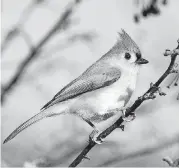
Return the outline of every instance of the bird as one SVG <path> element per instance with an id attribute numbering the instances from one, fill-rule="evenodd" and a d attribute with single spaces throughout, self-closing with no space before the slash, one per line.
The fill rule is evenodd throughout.
<path id="1" fill-rule="evenodd" d="M 100 143 L 97 137 L 100 132 L 96 125 L 96 124 L 107 120 L 111 117 L 117 114 L 120 110 L 125 109 L 126 105 L 130 99 L 136 87 L 136 83 L 140 68 L 142 64 L 147 64 L 148 60 L 144 59 L 138 46 L 126 32 L 122 28 L 120 33 L 118 31 L 118 37 L 115 43 L 110 50 L 106 53 L 88 68 L 78 77 L 68 84 L 62 89 L 47 103 L 39 110 L 41 111 L 18 127 L 5 139 L 3 143 L 7 143 L 8 141 L 12 139 L 22 131 L 31 125 L 43 119 L 48 117 L 57 116 L 63 114 L 68 114 L 80 117 L 80 118 L 88 123 L 93 129 L 92 133 L 90 134 L 90 138 L 94 141 L 99 144 Z"/>

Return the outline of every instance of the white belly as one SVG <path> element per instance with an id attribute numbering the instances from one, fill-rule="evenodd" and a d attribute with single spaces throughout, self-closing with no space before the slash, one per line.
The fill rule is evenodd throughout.
<path id="1" fill-rule="evenodd" d="M 130 74 L 122 76 L 121 77 L 121 78 L 113 84 L 109 86 L 84 94 L 77 98 L 72 107 L 73 111 L 74 112 L 81 116 L 85 118 L 90 118 L 94 116 L 96 116 L 96 118 L 99 118 L 103 116 L 100 116 L 105 114 L 110 110 L 124 107 L 130 98 L 134 89 L 135 89 L 136 79 L 136 75 Z M 102 120 L 102 117 L 101 119 L 98 120 Z"/>
<path id="2" fill-rule="evenodd" d="M 131 81 L 135 86 L 135 82 L 132 82 L 131 79 L 125 78 L 127 79 L 122 79 L 118 81 L 110 86 L 99 90 L 98 92 L 97 90 L 94 98 L 92 94 L 92 98 L 88 100 L 93 104 L 95 104 L 96 112 L 97 110 L 99 114 L 104 114 L 109 110 L 117 108 L 120 108 L 124 106 L 127 102 L 131 96 L 134 89 L 134 86 L 131 86 Z"/>

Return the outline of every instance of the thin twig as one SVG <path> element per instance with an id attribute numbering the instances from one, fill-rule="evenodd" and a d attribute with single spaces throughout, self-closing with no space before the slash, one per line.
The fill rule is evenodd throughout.
<path id="1" fill-rule="evenodd" d="M 18 21 L 7 33 L 5 37 L 2 42 L 1 46 L 1 50 L 2 54 L 3 52 L 12 41 L 13 40 L 19 35 L 23 28 L 22 28 L 25 23 L 26 22 L 27 22 L 29 17 L 34 10 L 36 6 L 37 5 L 39 4 L 33 1 L 23 10 L 23 11 L 21 15 L 21 16 Z"/>
<path id="2" fill-rule="evenodd" d="M 158 92 L 160 95 L 164 95 L 160 92 L 159 91 L 159 86 L 168 75 L 174 71 L 174 66 L 177 55 L 179 55 L 179 51 L 178 53 L 179 47 L 179 41 L 178 39 L 178 44 L 177 48 L 172 51 L 171 54 L 167 54 L 170 55 L 171 55 L 171 61 L 168 68 L 167 69 L 164 73 L 158 80 L 155 84 L 151 84 L 150 88 L 140 97 L 136 100 L 132 106 L 126 109 L 125 116 L 126 117 L 127 117 L 133 114 L 136 109 L 146 100 L 150 99 L 154 99 L 156 96 L 154 95 Z M 89 143 L 84 149 L 70 165 L 69 167 L 76 167 L 83 159 L 87 154 L 96 144 L 95 142 L 90 139 Z M 105 138 L 113 131 L 117 128 L 119 128 L 123 122 L 124 121 L 122 115 L 114 124 L 109 127 L 104 131 L 97 137 L 97 140 L 100 140 Z M 165 56 L 167 56 L 166 54 Z"/>
<path id="3" fill-rule="evenodd" d="M 176 87 L 177 86 L 179 85 L 179 69 L 177 69 L 176 72 L 177 73 L 168 85 L 167 87 L 169 90 L 172 85 Z M 179 100 L 179 92 L 176 99 Z M 178 64 L 177 62 L 175 67 L 179 66 L 178 65 Z"/>
<path id="4" fill-rule="evenodd" d="M 132 159 L 134 159 L 142 156 L 143 157 L 144 157 L 151 154 L 164 150 L 165 148 L 169 148 L 170 146 L 177 145 L 179 140 L 179 133 L 172 138 L 167 140 L 168 139 L 163 139 L 163 141 L 159 140 L 158 141 L 157 143 L 149 145 L 145 145 L 145 147 L 141 149 L 135 150 L 137 151 L 132 151 L 126 154 L 121 155 L 121 153 L 118 155 L 102 163 L 97 165 L 97 167 L 110 167 L 116 165 L 117 163 Z"/>
<path id="5" fill-rule="evenodd" d="M 171 81 L 168 85 L 167 88 L 170 88 L 177 78 L 177 74 Z"/>
<path id="6" fill-rule="evenodd" d="M 177 100 L 179 100 L 179 94 L 178 92 Z"/>
<path id="7" fill-rule="evenodd" d="M 20 33 L 24 39 L 24 40 L 31 51 L 33 48 L 33 44 L 31 39 L 29 35 L 25 30 L 21 30 Z"/>
<path id="8" fill-rule="evenodd" d="M 4 86 L 2 86 L 1 98 L 1 102 L 3 105 L 5 97 L 18 83 L 22 77 L 23 75 L 23 73 L 27 68 L 31 62 L 39 56 L 39 52 L 42 47 L 54 36 L 58 29 L 58 32 L 63 29 L 63 25 L 66 21 L 70 17 L 76 6 L 78 4 L 82 1 L 80 0 L 75 0 L 74 2 L 70 4 L 68 8 L 64 11 L 60 18 L 59 18 L 55 24 L 50 30 L 36 46 L 34 46 L 30 53 L 27 56 L 21 63 L 17 71 L 13 76 L 9 82 Z"/>
<path id="9" fill-rule="evenodd" d="M 166 157 L 162 159 L 164 160 L 163 161 L 167 162 L 170 167 L 179 167 L 179 158 L 173 161 L 170 157 Z"/>

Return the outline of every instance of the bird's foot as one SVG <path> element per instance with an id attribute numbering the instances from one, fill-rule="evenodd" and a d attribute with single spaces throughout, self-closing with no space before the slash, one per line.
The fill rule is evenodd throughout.
<path id="1" fill-rule="evenodd" d="M 123 132 L 125 127 L 124 125 L 120 125 L 119 127 Z"/>
<path id="2" fill-rule="evenodd" d="M 133 121 L 136 117 L 136 113 L 134 112 L 132 112 L 127 118 L 126 115 L 126 109 L 123 109 L 122 112 L 122 117 L 125 122 L 129 122 Z"/>
<path id="3" fill-rule="evenodd" d="M 94 129 L 91 133 L 89 137 L 90 141 L 94 141 L 96 144 L 100 144 L 105 140 L 101 138 L 99 139 L 98 137 L 100 134 L 102 132 L 97 129 Z"/>

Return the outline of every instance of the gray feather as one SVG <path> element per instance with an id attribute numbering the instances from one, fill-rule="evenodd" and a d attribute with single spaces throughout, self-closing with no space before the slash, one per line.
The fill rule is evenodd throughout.
<path id="1" fill-rule="evenodd" d="M 34 116 L 30 118 L 30 119 L 23 123 L 17 128 L 5 139 L 3 143 L 7 143 L 8 141 L 12 139 L 21 132 L 25 129 L 29 127 L 31 125 L 43 119 L 43 118 L 50 117 L 54 115 L 58 115 L 50 111 L 42 111 L 40 112 Z"/>
<path id="2" fill-rule="evenodd" d="M 120 69 L 113 67 L 111 67 L 103 62 L 103 64 L 99 64 L 98 62 L 94 64 L 89 68 L 80 76 L 76 79 L 70 83 L 59 92 L 56 94 L 52 100 L 42 107 L 42 111 L 44 109 L 46 109 L 55 104 L 61 102 L 74 98 L 82 94 L 89 92 L 105 87 L 109 86 L 115 82 L 120 78 L 121 74 L 121 73 Z"/>
<path id="3" fill-rule="evenodd" d="M 120 42 L 126 50 L 132 51 L 139 54 L 141 53 L 139 47 L 138 46 L 126 32 L 122 29 L 122 33 L 117 33 L 119 34 L 121 39 L 120 39 L 119 43 Z"/>

